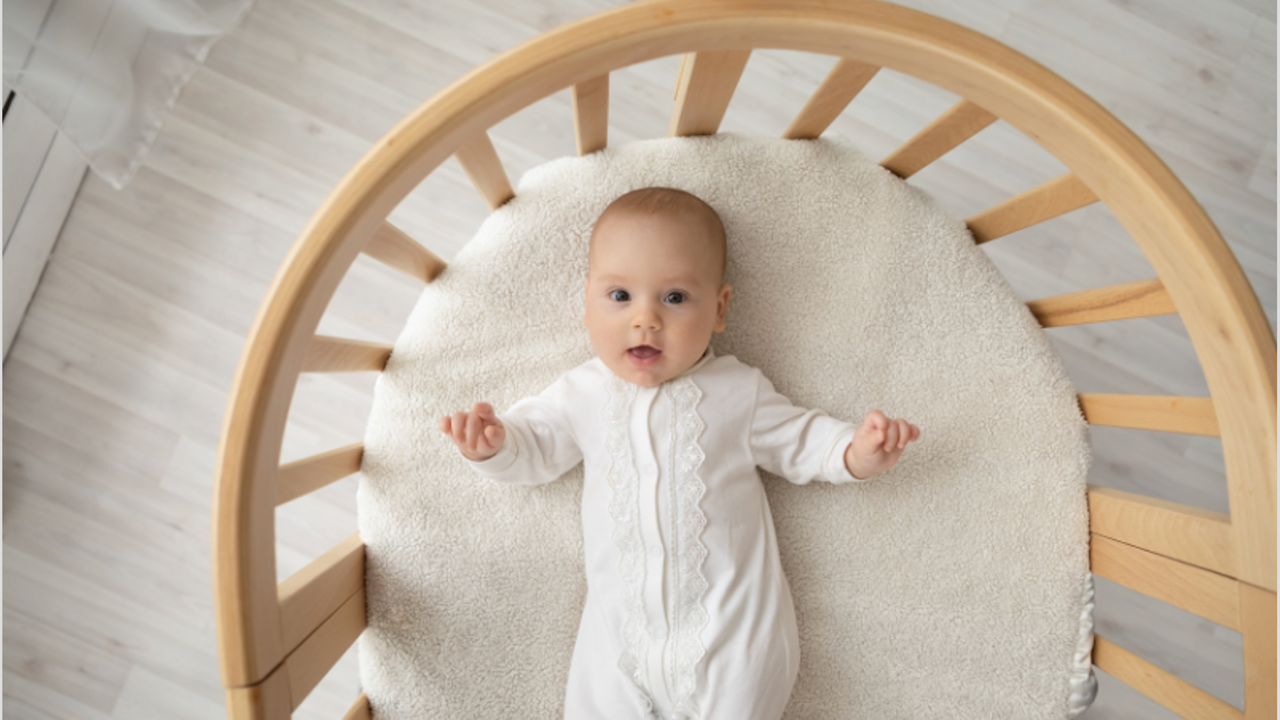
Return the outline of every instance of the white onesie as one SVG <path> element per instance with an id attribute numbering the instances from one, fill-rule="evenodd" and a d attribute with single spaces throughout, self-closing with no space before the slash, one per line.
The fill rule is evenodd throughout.
<path id="1" fill-rule="evenodd" d="M 583 460 L 585 472 L 582 518 L 588 592 L 571 663 L 565 703 L 565 719 L 776 720 L 781 716 L 799 669 L 799 645 L 790 589 L 781 567 L 769 505 L 756 465 L 801 485 L 816 478 L 832 482 L 854 481 L 842 458 L 856 426 L 790 404 L 761 373 L 730 356 L 716 357 L 709 351 L 691 370 L 657 387 L 645 388 L 619 379 L 597 358 L 569 371 L 539 395 L 521 400 L 500 416 L 508 437 L 498 455 L 472 466 L 501 483 L 549 483 Z"/>

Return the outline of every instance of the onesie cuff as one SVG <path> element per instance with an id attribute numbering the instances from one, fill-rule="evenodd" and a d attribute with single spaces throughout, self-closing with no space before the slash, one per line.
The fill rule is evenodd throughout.
<path id="1" fill-rule="evenodd" d="M 508 432 L 502 447 L 494 456 L 482 461 L 466 460 L 475 470 L 486 476 L 494 478 L 510 468 L 515 464 L 518 454 L 512 433 Z"/>
<path id="2" fill-rule="evenodd" d="M 844 461 L 844 455 L 856 432 L 856 428 L 851 425 L 836 435 L 824 458 L 822 469 L 822 477 L 829 482 L 835 483 L 856 482 L 863 482 L 870 478 L 862 479 L 857 478 L 850 473 Z"/>

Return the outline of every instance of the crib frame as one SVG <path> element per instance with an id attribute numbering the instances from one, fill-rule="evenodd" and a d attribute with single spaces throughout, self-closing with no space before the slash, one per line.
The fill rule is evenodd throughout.
<path id="1" fill-rule="evenodd" d="M 301 233 L 260 309 L 236 375 L 219 452 L 214 505 L 214 572 L 219 650 L 230 718 L 287 718 L 365 629 L 364 547 L 357 533 L 276 586 L 274 509 L 279 505 L 359 470 L 363 447 L 358 443 L 286 465 L 278 464 L 288 412 L 300 373 L 382 370 L 391 346 L 315 335 L 319 321 L 344 275 L 361 252 L 429 283 L 446 265 L 386 220 L 390 212 L 428 175 L 454 155 L 492 209 L 514 196 L 486 130 L 521 109 L 555 92 L 571 87 L 579 155 L 607 146 L 609 72 L 659 57 L 682 54 L 671 135 L 715 134 L 753 48 L 802 50 L 841 58 L 783 137 L 816 138 L 883 66 L 950 90 L 963 99 L 881 163 L 907 178 L 999 118 L 1034 139 L 1067 167 L 1069 173 L 967 219 L 979 244 L 1101 200 L 1120 219 L 1158 273 L 1156 278 L 1032 301 L 1028 306 L 1045 327 L 1178 313 L 1187 328 L 1211 391 L 1208 398 L 1081 394 L 1081 408 L 1091 424 L 1221 436 L 1229 494 L 1229 515 L 1093 486 L 1088 489 L 1093 572 L 1242 633 L 1246 684 L 1243 712 L 1100 637 L 1094 647 L 1094 664 L 1187 718 L 1275 718 L 1276 712 L 1276 345 L 1270 326 L 1239 264 L 1199 204 L 1147 146 L 1098 104 L 1044 67 L 986 36 L 923 13 L 871 0 L 649 0 L 596 15 L 551 31 L 493 59 L 446 88 L 395 127 L 352 169 Z M 349 720 L 372 716 L 363 695 L 344 716 Z"/>

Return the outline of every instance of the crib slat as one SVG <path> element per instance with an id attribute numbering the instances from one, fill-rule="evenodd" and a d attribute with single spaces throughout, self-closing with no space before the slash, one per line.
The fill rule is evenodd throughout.
<path id="1" fill-rule="evenodd" d="M 579 157 L 607 147 L 609 100 L 609 76 L 607 73 L 572 87 L 572 100 L 577 150 Z"/>
<path id="2" fill-rule="evenodd" d="M 910 177 L 997 120 L 997 116 L 967 100 L 961 100 L 883 160 L 881 165 L 903 178 Z"/>
<path id="3" fill-rule="evenodd" d="M 364 249 L 363 253 L 389 266 L 426 283 L 432 282 L 448 265 L 436 255 L 389 222 L 384 222 L 379 228 Z"/>
<path id="4" fill-rule="evenodd" d="M 843 111 L 879 70 L 877 66 L 841 58 L 784 133 L 783 139 L 813 139 L 818 137 Z"/>
<path id="5" fill-rule="evenodd" d="M 309 347 L 307 355 L 303 363 L 302 372 L 334 373 L 341 372 L 380 371 L 384 369 L 392 351 L 392 345 L 327 336 L 315 335 Z"/>
<path id="6" fill-rule="evenodd" d="M 281 465 L 277 474 L 277 505 L 281 505 L 355 473 L 359 471 L 363 455 L 364 443 L 355 443 L 350 445 Z"/>
<path id="7" fill-rule="evenodd" d="M 978 245 L 1056 217 L 1096 202 L 1099 198 L 1073 173 L 1067 173 L 969 218 L 966 222 Z"/>
<path id="8" fill-rule="evenodd" d="M 1090 561 L 1092 572 L 1129 588 L 1158 599 L 1233 630 L 1240 631 L 1240 600 L 1236 580 L 1128 545 L 1094 533 L 1091 538 Z"/>
<path id="9" fill-rule="evenodd" d="M 357 531 L 280 584 L 278 590 L 283 641 L 287 651 L 293 650 L 318 628 L 355 593 L 363 594 L 365 558 L 364 545 Z"/>
<path id="10" fill-rule="evenodd" d="M 675 106 L 670 127 L 671 137 L 715 134 L 718 129 L 751 53 L 750 49 L 739 50 L 713 51 L 686 54 L 683 59 L 676 91 Z"/>
<path id="11" fill-rule="evenodd" d="M 1242 582 L 1239 587 L 1245 672 L 1245 720 L 1273 719 L 1277 717 L 1277 593 Z"/>
<path id="12" fill-rule="evenodd" d="M 363 693 L 360 696 L 344 716 L 342 720 L 372 720 L 371 711 L 367 694 Z"/>
<path id="13" fill-rule="evenodd" d="M 1088 500 L 1091 531 L 1096 534 L 1233 578 L 1237 576 L 1237 568 L 1233 529 L 1228 515 L 1094 485 L 1088 485 Z"/>
<path id="14" fill-rule="evenodd" d="M 362 590 L 353 595 L 285 659 L 284 668 L 288 678 L 293 709 L 297 708 L 361 634 L 367 625 L 365 594 Z"/>
<path id="15" fill-rule="evenodd" d="M 1093 662 L 1096 666 L 1188 720 L 1240 720 L 1246 716 L 1234 707 L 1100 636 L 1095 636 L 1093 651 Z"/>
<path id="16" fill-rule="evenodd" d="M 455 155 L 466 173 L 491 209 L 495 210 L 515 196 L 494 146 L 487 133 L 482 132 L 473 140 L 459 150 Z"/>
<path id="17" fill-rule="evenodd" d="M 1212 399 L 1200 397 L 1148 396 L 1083 393 L 1078 397 L 1086 419 L 1090 424 L 1220 437 L 1220 431 Z"/>
<path id="18" fill-rule="evenodd" d="M 1028 307 L 1043 328 L 1057 327 L 1170 314 L 1176 314 L 1177 310 L 1162 282 L 1157 278 L 1064 294 L 1027 302 Z"/>

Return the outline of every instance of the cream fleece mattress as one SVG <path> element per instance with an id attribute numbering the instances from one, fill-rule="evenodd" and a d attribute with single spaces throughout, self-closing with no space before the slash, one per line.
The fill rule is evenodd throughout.
<path id="1" fill-rule="evenodd" d="M 790 400 L 857 423 L 873 407 L 913 421 L 923 432 L 895 468 L 866 484 L 796 486 L 762 472 L 798 617 L 803 658 L 786 718 L 1066 718 L 1091 696 L 1088 659 L 1090 590 L 1086 488 L 1088 433 L 1068 377 L 1040 327 L 959 221 L 945 216 L 931 199 L 837 139 L 790 141 L 720 136 L 643 141 L 537 167 L 522 179 L 515 199 L 491 215 L 445 273 L 424 291 L 379 381 L 368 429 L 359 498 L 359 525 L 366 546 L 369 626 L 360 643 L 362 679 L 377 719 L 558 717 L 585 590 L 580 519 L 582 468 L 540 487 L 503 486 L 478 477 L 436 428 L 439 417 L 485 399 L 501 411 L 592 356 L 582 317 L 587 241 L 594 218 L 614 197 L 635 188 L 659 184 L 692 191 L 719 210 L 729 235 L 728 281 L 734 288 L 726 332 L 713 338 L 714 350 L 760 368 Z"/>

